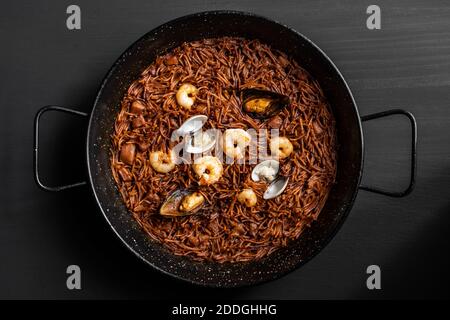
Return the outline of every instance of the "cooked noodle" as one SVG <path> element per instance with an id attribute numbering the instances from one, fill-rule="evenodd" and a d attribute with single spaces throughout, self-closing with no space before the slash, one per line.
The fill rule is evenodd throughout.
<path id="1" fill-rule="evenodd" d="M 158 57 L 130 87 L 117 117 L 112 141 L 111 160 L 112 173 L 126 205 L 135 218 L 152 239 L 162 243 L 176 255 L 184 255 L 196 260 L 210 260 L 218 262 L 230 262 L 247 261 L 261 258 L 288 244 L 290 240 L 298 238 L 302 232 L 321 212 L 336 175 L 336 140 L 334 119 L 326 99 L 318 83 L 291 58 L 257 41 L 238 38 L 218 38 L 186 43 L 164 56 Z M 288 137 L 294 146 L 294 152 L 287 158 L 280 160 L 280 173 L 289 177 L 289 184 L 281 195 L 271 200 L 263 200 L 262 196 L 267 186 L 261 182 L 253 182 L 249 176 L 255 164 L 224 164 L 224 173 L 217 183 L 199 188 L 206 200 L 206 205 L 198 214 L 182 217 L 169 218 L 158 215 L 159 209 L 170 193 L 177 189 L 198 186 L 196 178 L 189 164 L 177 165 L 169 174 L 155 172 L 149 164 L 149 152 L 154 151 L 167 151 L 174 146 L 170 142 L 172 131 L 176 129 L 188 118 L 197 114 L 204 114 L 209 116 L 207 126 L 223 130 L 231 128 L 262 129 L 280 125 L 280 135 Z M 244 88 L 258 88 L 273 91 L 289 96 L 292 103 L 272 119 L 265 121 L 255 119 L 242 112 L 239 90 Z M 195 105 L 189 110 L 180 107 L 174 97 L 178 88 L 182 83 L 191 83 L 199 89 Z M 146 105 L 144 113 L 145 125 L 134 130 L 130 124 L 136 116 L 130 112 L 130 104 L 137 99 Z M 256 206 L 248 208 L 236 201 L 237 195 L 243 188 L 251 188 L 255 191 L 258 201 Z M 120 150 L 124 144 L 138 145 L 132 166 L 120 161 Z"/>

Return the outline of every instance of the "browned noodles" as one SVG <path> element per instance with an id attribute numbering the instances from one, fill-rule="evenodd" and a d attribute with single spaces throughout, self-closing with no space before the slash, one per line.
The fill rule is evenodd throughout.
<path id="1" fill-rule="evenodd" d="M 258 41 L 239 38 L 217 38 L 185 43 L 168 54 L 157 58 L 128 89 L 115 123 L 115 130 L 112 137 L 111 166 L 113 175 L 124 201 L 134 217 L 151 238 L 163 244 L 175 254 L 186 256 L 196 260 L 211 260 L 219 262 L 237 262 L 262 258 L 299 237 L 304 229 L 317 219 L 323 207 L 336 174 L 336 144 L 334 119 L 326 99 L 318 83 L 292 59 Z M 199 189 L 206 199 L 206 205 L 200 214 L 174 218 L 164 218 L 157 214 L 161 205 L 169 194 L 177 189 L 198 185 L 190 164 L 177 165 L 169 174 L 156 173 L 149 163 L 149 152 L 161 150 L 166 151 L 171 148 L 170 139 L 173 130 L 177 129 L 190 115 L 203 114 L 210 116 L 207 126 L 224 130 L 229 128 L 258 129 L 270 128 L 273 122 L 256 120 L 241 111 L 239 94 L 229 88 L 258 88 L 274 91 L 290 97 L 291 105 L 279 113 L 280 135 L 288 137 L 294 146 L 294 151 L 288 158 L 281 160 L 281 173 L 289 177 L 289 183 L 284 193 L 272 200 L 263 200 L 262 195 L 267 185 L 251 181 L 250 174 L 254 165 L 224 165 L 224 174 L 218 182 L 209 186 L 203 186 Z M 184 83 L 191 83 L 200 90 L 191 111 L 178 106 L 175 97 L 178 87 Z M 145 123 L 141 128 L 133 129 L 130 123 L 136 116 L 129 112 L 131 103 L 136 100 L 143 102 L 147 108 L 144 112 Z M 247 208 L 236 201 L 237 195 L 244 188 L 253 188 L 259 200 L 255 207 Z M 137 149 L 133 165 L 122 163 L 119 156 L 122 145 L 131 143 L 142 146 Z"/>

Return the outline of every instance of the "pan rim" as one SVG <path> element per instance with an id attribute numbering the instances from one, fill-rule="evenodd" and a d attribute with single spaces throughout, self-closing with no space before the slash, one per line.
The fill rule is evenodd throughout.
<path id="1" fill-rule="evenodd" d="M 88 178 L 90 187 L 99 208 L 108 225 L 112 229 L 115 234 L 128 249 L 141 260 L 154 269 L 160 272 L 178 280 L 205 287 L 222 288 L 232 288 L 252 286 L 264 283 L 278 279 L 298 269 L 315 257 L 328 245 L 342 227 L 352 209 L 357 196 L 362 177 L 364 162 L 364 140 L 361 120 L 358 108 L 356 102 L 348 84 L 341 72 L 328 55 L 319 47 L 306 36 L 294 29 L 273 19 L 260 15 L 244 11 L 228 10 L 216 10 L 212 11 L 203 11 L 182 16 L 168 21 L 148 31 L 131 44 L 123 51 L 110 68 L 104 77 L 97 93 L 89 118 L 86 140 L 86 154 Z M 90 141 L 92 133 L 92 126 L 94 125 L 93 116 L 98 105 L 103 90 L 112 75 L 123 59 L 132 48 L 148 37 L 148 35 L 175 23 L 197 17 L 211 16 L 212 15 L 237 15 L 243 17 L 247 17 L 257 18 L 280 26 L 290 32 L 301 38 L 317 51 L 332 68 L 344 86 L 347 92 L 354 110 L 357 119 L 357 127 L 360 138 L 360 147 L 361 153 L 359 161 L 358 176 L 351 188 L 352 196 L 346 205 L 346 209 L 342 216 L 332 231 L 321 242 L 320 248 L 316 250 L 307 258 L 292 265 L 289 269 L 278 272 L 272 276 L 262 279 L 256 280 L 252 279 L 230 283 L 224 282 L 203 282 L 173 273 L 158 266 L 145 258 L 130 245 L 122 236 L 112 223 L 105 211 L 102 205 L 94 185 L 93 171 L 91 163 L 90 152 Z"/>

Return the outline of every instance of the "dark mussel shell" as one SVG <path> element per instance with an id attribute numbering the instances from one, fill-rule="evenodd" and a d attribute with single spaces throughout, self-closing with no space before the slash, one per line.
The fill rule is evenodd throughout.
<path id="1" fill-rule="evenodd" d="M 193 214 L 199 211 L 203 205 L 205 201 L 204 197 L 199 192 L 192 190 L 182 189 L 178 189 L 171 193 L 162 205 L 159 211 L 160 215 L 167 217 L 177 217 L 189 215 Z M 187 200 L 187 197 L 193 197 L 190 203 L 190 207 L 185 206 L 185 200 Z"/>
<path id="2" fill-rule="evenodd" d="M 243 111 L 248 114 L 252 117 L 258 119 L 264 120 L 272 117 L 290 104 L 290 100 L 289 97 L 275 92 L 265 90 L 257 89 L 242 89 L 241 91 L 242 107 Z"/>

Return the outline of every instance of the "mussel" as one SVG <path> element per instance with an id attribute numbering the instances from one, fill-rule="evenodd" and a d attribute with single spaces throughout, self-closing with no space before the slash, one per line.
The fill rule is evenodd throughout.
<path id="1" fill-rule="evenodd" d="M 251 117 L 263 120 L 272 117 L 290 104 L 290 100 L 289 97 L 275 92 L 252 88 L 254 89 L 242 89 L 241 91 L 242 107 L 243 111 L 251 116 Z"/>
<path id="2" fill-rule="evenodd" d="M 162 205 L 159 211 L 160 215 L 167 217 L 177 217 L 189 215 L 193 214 L 199 211 L 202 207 L 205 201 L 204 196 L 198 191 L 182 189 L 178 189 L 171 193 L 164 203 Z"/>
<path id="3" fill-rule="evenodd" d="M 267 200 L 272 199 L 278 196 L 284 191 L 287 186 L 289 180 L 288 177 L 280 176 L 274 180 L 268 187 L 264 193 L 263 195 L 263 199 Z"/>

